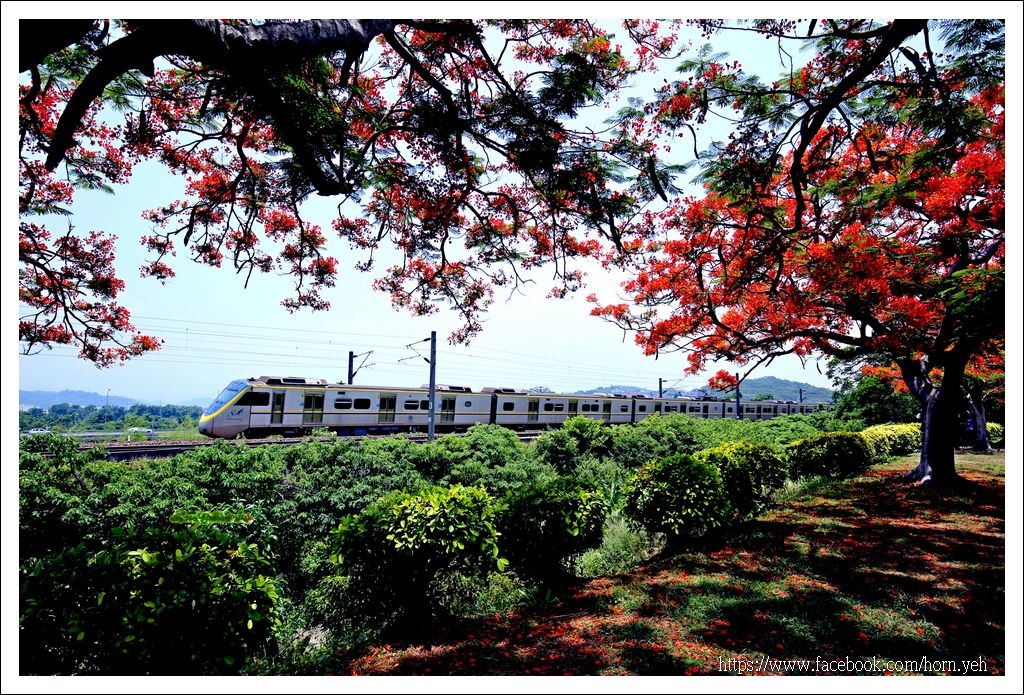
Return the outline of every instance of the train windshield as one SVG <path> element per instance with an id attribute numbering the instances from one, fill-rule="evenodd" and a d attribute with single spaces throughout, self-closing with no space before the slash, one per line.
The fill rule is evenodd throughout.
<path id="1" fill-rule="evenodd" d="M 203 415 L 211 415 L 218 411 L 249 386 L 247 380 L 235 380 L 225 387 L 212 403 L 205 409 Z"/>

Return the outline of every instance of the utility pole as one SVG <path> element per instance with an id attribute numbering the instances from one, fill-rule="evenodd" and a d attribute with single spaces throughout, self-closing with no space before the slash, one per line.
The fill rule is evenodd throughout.
<path id="1" fill-rule="evenodd" d="M 436 373 L 436 331 L 431 331 L 430 342 L 430 366 L 429 389 L 428 433 L 428 442 L 434 440 L 435 432 L 435 421 Z"/>
<path id="2" fill-rule="evenodd" d="M 663 398 L 663 378 L 659 378 L 659 389 L 658 387 L 659 398 Z"/>
<path id="3" fill-rule="evenodd" d="M 740 404 L 740 396 L 739 377 L 739 373 L 735 373 L 737 383 L 736 386 L 736 398 L 735 398 L 737 413 L 737 419 L 742 419 L 743 416 Z"/>
<path id="4" fill-rule="evenodd" d="M 803 393 L 803 389 L 799 387 L 799 403 L 802 404 L 804 399 Z"/>
<path id="5" fill-rule="evenodd" d="M 352 385 L 354 378 L 354 356 L 355 356 L 353 351 L 348 351 L 348 377 L 347 381 L 348 385 Z"/>

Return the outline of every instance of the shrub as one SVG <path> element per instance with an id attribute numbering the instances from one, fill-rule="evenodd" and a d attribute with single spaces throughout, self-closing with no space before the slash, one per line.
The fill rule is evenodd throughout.
<path id="1" fill-rule="evenodd" d="M 863 436 L 857 432 L 829 432 L 790 444 L 787 448 L 787 456 L 791 473 L 797 477 L 806 477 L 818 475 L 837 478 L 847 477 L 866 470 L 873 463 L 873 451 Z"/>
<path id="2" fill-rule="evenodd" d="M 611 454 L 616 461 L 628 468 L 637 468 L 650 461 L 660 459 L 676 453 L 692 453 L 703 448 L 700 442 L 698 421 L 686 415 L 672 415 L 666 416 L 658 414 L 646 418 L 633 425 L 619 425 L 612 428 Z"/>
<path id="3" fill-rule="evenodd" d="M 515 432 L 501 426 L 479 424 L 471 426 L 462 439 L 463 443 L 459 445 L 448 444 L 452 451 L 462 454 L 453 458 L 450 471 L 437 482 L 442 486 L 461 485 L 468 487 L 483 487 L 497 497 L 537 481 L 555 477 L 556 473 L 553 467 L 530 456 Z"/>
<path id="4" fill-rule="evenodd" d="M 686 454 L 676 454 L 642 466 L 629 481 L 624 492 L 625 502 L 623 512 L 632 520 L 651 533 L 664 533 L 669 547 L 678 544 L 683 538 L 696 536 L 721 525 L 729 518 L 731 508 L 718 468 Z"/>
<path id="5" fill-rule="evenodd" d="M 731 442 L 698 453 L 696 457 L 700 460 L 715 465 L 720 472 L 727 496 L 731 503 L 736 518 L 744 519 L 757 514 L 769 504 L 773 492 L 782 487 L 787 478 L 787 468 L 784 459 L 767 446 L 740 442 Z"/>
<path id="6" fill-rule="evenodd" d="M 535 442 L 535 454 L 543 462 L 551 465 L 562 475 L 569 474 L 585 455 L 600 459 L 607 455 L 611 449 L 612 439 L 611 430 L 601 422 L 581 415 L 566 420 L 562 427 L 542 434 Z"/>
<path id="7" fill-rule="evenodd" d="M 581 481 L 572 477 L 559 477 L 552 480 L 535 483 L 510 494 L 504 500 L 505 506 L 499 517 L 500 542 L 503 552 L 520 575 L 544 584 L 557 582 L 566 575 L 566 561 L 601 542 L 603 524 L 608 512 L 608 506 L 597 484 L 591 481 Z"/>
<path id="8" fill-rule="evenodd" d="M 653 553 L 654 541 L 649 533 L 633 528 L 622 516 L 615 515 L 607 517 L 600 546 L 584 553 L 575 561 L 576 574 L 583 577 L 596 577 L 613 575 L 631 571 L 649 559 Z"/>
<path id="9" fill-rule="evenodd" d="M 1005 429 L 1003 425 L 989 421 L 987 424 L 987 430 L 991 446 L 995 448 L 1005 448 Z"/>
<path id="10" fill-rule="evenodd" d="M 898 424 L 876 425 L 864 429 L 860 433 L 872 448 L 874 453 L 875 461 L 881 462 L 892 456 L 901 456 L 921 449 L 921 425 L 916 424 Z"/>
<path id="11" fill-rule="evenodd" d="M 347 601 L 356 621 L 366 626 L 384 630 L 413 631 L 429 628 L 437 617 L 447 614 L 451 605 L 461 601 L 462 597 L 452 596 L 445 591 L 458 583 L 458 575 L 481 580 L 495 570 L 503 570 L 507 561 L 498 557 L 495 500 L 483 489 L 457 485 L 448 488 L 430 487 L 415 493 L 395 492 L 382 498 L 356 515 L 344 517 L 333 534 L 334 550 L 341 571 L 348 579 Z"/>

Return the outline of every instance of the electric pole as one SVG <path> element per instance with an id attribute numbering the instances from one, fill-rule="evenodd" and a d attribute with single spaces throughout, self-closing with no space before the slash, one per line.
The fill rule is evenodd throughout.
<path id="1" fill-rule="evenodd" d="M 436 386 L 436 331 L 431 331 L 430 342 L 430 366 L 429 389 L 428 433 L 428 442 L 434 440 L 435 432 L 435 408 Z"/>

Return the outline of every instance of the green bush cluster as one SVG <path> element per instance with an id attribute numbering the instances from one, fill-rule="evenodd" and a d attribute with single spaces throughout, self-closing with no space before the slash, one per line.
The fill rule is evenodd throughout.
<path id="1" fill-rule="evenodd" d="M 536 482 L 506 496 L 499 523 L 502 538 L 501 545 L 517 572 L 542 584 L 555 584 L 566 577 L 568 563 L 577 555 L 600 544 L 604 522 L 609 510 L 608 503 L 595 482 L 568 476 L 561 476 L 551 480 Z"/>
<path id="2" fill-rule="evenodd" d="M 732 509 L 720 472 L 715 465 L 701 461 L 689 454 L 675 454 L 640 466 L 628 482 L 624 494 L 624 513 L 648 532 L 664 534 L 669 545 L 674 545 L 724 524 L 730 517 Z"/>
<path id="3" fill-rule="evenodd" d="M 726 494 L 732 506 L 735 518 L 744 519 L 755 515 L 767 507 L 774 491 L 782 486 L 787 478 L 787 466 L 784 459 L 768 446 L 743 442 L 731 442 L 698 452 L 697 458 L 718 468 L 722 478 Z"/>
<path id="4" fill-rule="evenodd" d="M 446 589 L 459 584 L 461 578 L 484 580 L 491 572 L 503 570 L 508 561 L 499 557 L 496 500 L 482 488 L 454 485 L 450 487 L 429 487 L 414 493 L 397 491 L 385 496 L 357 514 L 344 517 L 332 535 L 334 556 L 342 573 L 349 581 L 349 601 L 356 616 L 374 621 L 376 629 L 394 629 L 417 632 L 430 627 L 436 619 L 447 614 L 451 597 Z"/>
<path id="5" fill-rule="evenodd" d="M 790 470 L 795 477 L 821 476 L 839 478 L 851 476 L 866 470 L 874 461 L 874 452 L 866 439 L 858 432 L 829 432 L 792 443 L 786 447 Z"/>
<path id="6" fill-rule="evenodd" d="M 908 423 L 906 424 L 893 424 L 875 425 L 865 429 L 860 432 L 871 448 L 876 461 L 881 462 L 892 456 L 901 456 L 920 450 L 922 443 L 922 435 L 920 423 Z"/>
<path id="7" fill-rule="evenodd" d="M 404 436 L 359 441 L 330 437 L 284 446 L 220 442 L 172 458 L 131 462 L 108 461 L 101 447 L 82 453 L 73 439 L 55 435 L 25 437 L 20 454 L 20 512 L 21 672 L 28 674 L 165 673 L 200 674 L 324 672 L 344 653 L 387 630 L 420 631 L 442 619 L 550 603 L 566 578 L 629 571 L 658 551 L 756 514 L 769 504 L 791 467 L 791 475 L 843 475 L 859 470 L 884 448 L 892 454 L 919 438 L 919 431 L 880 428 L 864 436 L 822 430 L 839 424 L 820 418 L 777 418 L 769 421 L 701 420 L 684 415 L 659 415 L 628 427 L 578 417 L 527 447 L 510 430 L 486 424 L 421 445 Z"/>
<path id="8" fill-rule="evenodd" d="M 997 448 L 1005 448 L 1005 430 L 1004 426 L 998 423 L 989 422 L 986 427 L 991 446 Z"/>

